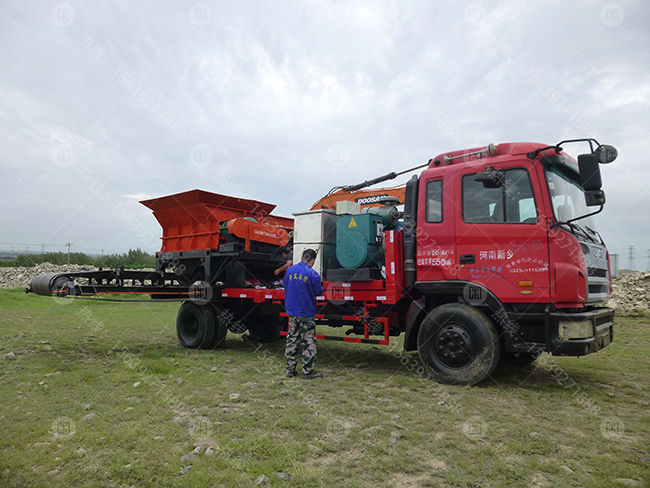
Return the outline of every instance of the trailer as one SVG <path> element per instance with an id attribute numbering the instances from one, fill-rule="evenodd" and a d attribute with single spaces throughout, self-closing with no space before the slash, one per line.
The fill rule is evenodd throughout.
<path id="1" fill-rule="evenodd" d="M 221 346 L 227 333 L 249 333 L 252 340 L 264 342 L 279 340 L 287 329 L 283 287 L 273 271 L 285 263 L 278 250 L 291 242 L 297 259 L 307 247 L 318 251 L 315 267 L 323 279 L 324 295 L 317 298 L 316 324 L 345 330 L 345 334 L 317 334 L 318 339 L 385 345 L 403 333 L 405 351 L 418 351 L 423 364 L 434 381 L 450 384 L 475 384 L 487 378 L 499 362 L 517 365 L 530 364 L 544 351 L 556 355 L 581 356 L 599 351 L 613 340 L 614 312 L 605 306 L 610 292 L 609 254 L 591 219 L 606 204 L 598 165 L 614 161 L 617 151 L 592 139 L 568 140 L 551 146 L 534 143 L 507 143 L 440 154 L 428 162 L 421 173 L 412 177 L 402 191 L 374 199 L 362 209 L 358 198 L 329 200 L 323 207 L 294 213 L 293 219 L 271 215 L 275 205 L 198 190 L 143 201 L 162 226 L 162 244 L 153 273 L 120 269 L 35 276 L 28 291 L 61 297 L 79 297 L 128 293 L 147 295 L 153 300 L 181 300 L 176 325 L 179 342 L 186 348 L 209 349 Z M 562 150 L 566 143 L 588 143 L 591 151 L 574 159 Z M 343 190 L 357 193 L 364 185 L 354 185 Z"/>

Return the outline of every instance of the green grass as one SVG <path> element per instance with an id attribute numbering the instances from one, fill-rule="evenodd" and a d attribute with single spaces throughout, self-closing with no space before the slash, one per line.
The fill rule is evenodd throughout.
<path id="1" fill-rule="evenodd" d="M 401 345 L 375 347 L 319 340 L 318 369 L 327 374 L 324 379 L 307 382 L 283 377 L 283 342 L 260 345 L 229 334 L 222 349 L 202 352 L 181 349 L 175 335 L 176 303 L 106 303 L 90 301 L 57 302 L 53 299 L 23 294 L 20 289 L 0 292 L 0 486 L 238 486 L 251 487 L 262 474 L 271 479 L 265 486 L 304 487 L 571 486 L 611 487 L 615 478 L 627 478 L 650 484 L 650 321 L 644 318 L 619 319 L 614 343 L 600 353 L 579 359 L 544 356 L 533 366 L 517 369 L 498 369 L 489 381 L 474 387 L 445 387 L 416 376 L 417 356 L 399 353 Z M 213 456 L 201 455 L 197 461 L 181 462 L 180 457 L 191 452 L 195 440 L 215 436 L 219 446 Z M 288 481 L 276 478 L 278 472 L 289 473 Z M 179 471 L 191 463 L 193 467 L 183 475 Z M 11 351 L 17 359 L 3 359 Z"/>

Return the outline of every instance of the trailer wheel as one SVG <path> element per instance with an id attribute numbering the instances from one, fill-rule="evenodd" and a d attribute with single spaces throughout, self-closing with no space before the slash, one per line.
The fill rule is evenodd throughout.
<path id="1" fill-rule="evenodd" d="M 223 314 L 221 310 L 212 304 L 211 311 L 214 317 L 215 333 L 211 344 L 209 347 L 213 349 L 220 347 L 223 343 L 226 337 L 228 330 L 225 322 L 223 319 Z"/>
<path id="2" fill-rule="evenodd" d="M 195 349 L 196 348 L 207 349 L 212 347 L 216 329 L 215 324 L 215 317 L 210 304 L 200 305 L 192 302 L 186 301 L 181 306 L 178 312 L 176 324 L 177 334 L 180 343 L 183 347 Z"/>
<path id="3" fill-rule="evenodd" d="M 499 360 L 499 364 L 511 366 L 523 367 L 533 363 L 537 358 L 538 356 L 532 353 L 514 353 L 506 351 L 501 351 L 500 359 Z"/>
<path id="4" fill-rule="evenodd" d="M 418 351 L 424 366 L 433 379 L 440 383 L 458 385 L 473 385 L 487 378 L 496 367 L 500 354 L 500 347 L 497 332 L 491 321 L 481 312 L 465 304 L 452 303 L 439 306 L 428 313 L 423 320 L 418 333 Z"/>

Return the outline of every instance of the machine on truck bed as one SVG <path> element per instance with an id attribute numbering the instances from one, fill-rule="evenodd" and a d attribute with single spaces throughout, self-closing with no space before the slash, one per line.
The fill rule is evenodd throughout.
<path id="1" fill-rule="evenodd" d="M 39 275 L 33 279 L 29 290 L 42 295 L 77 296 L 117 293 L 145 293 L 156 299 L 183 300 L 176 320 L 179 343 L 188 348 L 214 348 L 222 343 L 228 330 L 236 334 L 248 331 L 253 340 L 272 341 L 285 334 L 284 291 L 273 272 L 284 262 L 277 251 L 292 238 L 296 260 L 307 247 L 319 251 L 314 268 L 323 276 L 325 292 L 318 300 L 317 324 L 347 328 L 345 335 L 316 337 L 360 343 L 389 344 L 390 337 L 404 334 L 404 350 L 418 351 L 424 366 L 435 381 L 451 384 L 475 384 L 487 378 L 499 362 L 522 365 L 534 361 L 541 352 L 571 356 L 591 354 L 608 345 L 613 339 L 613 310 L 604 306 L 610 295 L 609 254 L 593 223 L 593 215 L 601 211 L 605 201 L 598 164 L 614 161 L 617 151 L 592 139 L 578 139 L 549 146 L 532 143 L 508 143 L 441 154 L 428 162 L 425 169 L 406 183 L 403 194 L 385 196 L 377 207 L 339 198 L 322 207 L 294 214 L 295 220 L 270 215 L 274 205 L 196 190 L 141 202 L 152 209 L 163 230 L 161 251 L 156 254 L 156 272 L 118 270 Z M 591 151 L 574 160 L 562 150 L 565 143 L 588 142 Z M 365 184 L 344 188 L 353 195 Z M 369 184 L 389 179 L 392 174 L 365 183 Z"/>

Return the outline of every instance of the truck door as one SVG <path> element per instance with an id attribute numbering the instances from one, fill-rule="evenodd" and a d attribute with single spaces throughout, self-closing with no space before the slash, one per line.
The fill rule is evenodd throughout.
<path id="1" fill-rule="evenodd" d="M 458 268 L 458 279 L 482 284 L 504 302 L 513 303 L 549 302 L 549 282 L 550 278 L 546 223 L 543 217 L 541 191 L 536 171 L 527 163 L 527 167 L 485 168 L 469 168 L 461 172 L 456 183 L 456 192 L 461 201 L 457 202 L 455 219 L 456 231 L 456 253 Z"/>
<path id="2" fill-rule="evenodd" d="M 454 270 L 455 236 L 454 231 L 454 222 L 453 179 L 436 174 L 431 175 L 424 172 L 420 178 L 418 220 L 417 247 L 417 277 L 418 281 L 434 282 L 455 279 Z"/>

